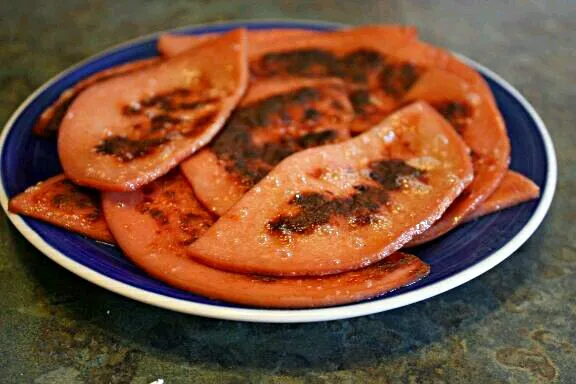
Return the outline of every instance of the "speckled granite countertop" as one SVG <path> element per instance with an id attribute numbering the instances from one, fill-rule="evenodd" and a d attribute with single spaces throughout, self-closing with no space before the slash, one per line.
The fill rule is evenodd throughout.
<path id="1" fill-rule="evenodd" d="M 555 142 L 560 165 L 558 190 L 551 211 L 542 226 L 519 251 L 492 271 L 453 291 L 421 303 L 385 313 L 344 321 L 297 325 L 248 324 L 213 320 L 164 311 L 113 294 L 74 276 L 39 253 L 0 215 L 0 383 L 150 383 L 160 378 L 166 383 L 356 383 L 409 382 L 420 383 L 455 382 L 476 383 L 576 382 L 576 198 L 576 136 L 573 129 L 576 122 L 576 3 L 570 0 L 485 2 L 479 0 L 443 1 L 435 6 L 432 1 L 278 1 L 274 2 L 214 0 L 157 1 L 65 0 L 57 1 L 0 1 L 0 121 L 4 122 L 29 93 L 59 71 L 107 47 L 145 33 L 195 23 L 244 18 L 312 18 L 353 23 L 409 23 L 418 26 L 424 39 L 463 53 L 493 69 L 522 91 L 544 118 Z"/>

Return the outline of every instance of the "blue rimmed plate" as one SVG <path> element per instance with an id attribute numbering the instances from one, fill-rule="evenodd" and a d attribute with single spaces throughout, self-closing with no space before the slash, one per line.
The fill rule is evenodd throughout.
<path id="1" fill-rule="evenodd" d="M 148 276 L 125 258 L 117 248 L 99 243 L 35 220 L 7 213 L 8 199 L 28 187 L 61 171 L 54 141 L 36 138 L 31 133 L 31 128 L 40 113 L 56 99 L 62 91 L 91 74 L 119 64 L 156 55 L 156 34 L 128 42 L 89 59 L 55 77 L 31 95 L 9 119 L 0 138 L 0 202 L 15 226 L 32 244 L 53 260 L 74 273 L 98 285 L 120 294 L 146 303 L 181 312 L 224 319 L 265 322 L 307 322 L 347 318 L 389 310 L 429 298 L 465 283 L 487 271 L 512 254 L 534 232 L 545 216 L 553 198 L 557 173 L 555 153 L 549 134 L 537 113 L 518 91 L 496 74 L 461 55 L 462 60 L 479 70 L 489 83 L 507 125 L 512 147 L 511 168 L 529 177 L 543 190 L 540 199 L 488 216 L 462 226 L 440 239 L 415 249 L 414 253 L 431 265 L 431 274 L 420 282 L 372 300 L 354 304 L 318 309 L 290 310 L 257 309 L 219 302 L 171 287 Z M 187 34 L 199 34 L 221 32 L 243 26 L 250 29 L 297 28 L 316 30 L 330 30 L 343 26 L 327 23 L 288 21 L 257 21 L 227 23 L 190 27 L 171 32 Z"/>

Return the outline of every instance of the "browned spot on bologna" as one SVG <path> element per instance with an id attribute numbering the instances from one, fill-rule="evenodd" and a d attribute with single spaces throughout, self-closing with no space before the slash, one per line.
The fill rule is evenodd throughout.
<path id="1" fill-rule="evenodd" d="M 448 101 L 435 102 L 431 104 L 444 118 L 450 122 L 457 132 L 461 134 L 469 124 L 475 111 L 469 103 L 447 100 Z"/>
<path id="2" fill-rule="evenodd" d="M 126 137 L 118 136 L 114 136 L 109 138 L 104 139 L 101 143 L 96 146 L 95 150 L 99 153 L 106 155 L 113 155 L 121 161 L 126 162 L 145 156 L 153 152 L 156 148 L 169 141 L 167 138 L 160 138 L 144 139 L 140 140 L 136 139 L 130 139 Z"/>
<path id="3" fill-rule="evenodd" d="M 499 349 L 496 353 L 496 358 L 498 362 L 507 367 L 520 369 L 528 371 L 535 375 L 548 380 L 554 380 L 557 376 L 557 370 L 547 356 L 537 351 L 534 351 L 521 348 L 511 348 L 510 347 Z"/>
<path id="4" fill-rule="evenodd" d="M 387 62 L 379 76 L 380 84 L 381 89 L 389 95 L 399 100 L 415 83 L 423 72 L 423 69 L 416 66 L 410 63 L 392 62 Z"/>
<path id="5" fill-rule="evenodd" d="M 217 116 L 217 111 L 209 111 L 197 117 L 182 116 L 182 112 L 187 113 L 192 110 L 219 103 L 219 98 L 203 98 L 187 89 L 179 88 L 172 91 L 145 98 L 120 107 L 123 115 L 132 120 L 131 127 L 133 133 L 125 136 L 114 136 L 103 139 L 94 149 L 98 154 L 113 156 L 123 162 L 129 162 L 135 159 L 146 156 L 152 153 L 159 147 L 184 135 L 195 135 L 202 132 L 213 123 Z"/>
<path id="6" fill-rule="evenodd" d="M 179 203 L 186 200 L 191 193 L 190 186 L 178 170 L 172 170 L 161 178 L 143 187 L 144 199 L 136 206 L 136 210 L 141 214 L 145 214 L 153 218 L 159 227 L 165 227 L 161 230 L 168 231 L 173 231 L 176 238 L 175 243 L 179 246 L 183 247 L 191 244 L 209 228 L 214 223 L 215 219 L 210 213 L 196 206 L 188 207 Z M 191 201 L 197 201 L 193 193 Z"/>
<path id="7" fill-rule="evenodd" d="M 58 190 L 51 198 L 51 202 L 56 210 L 64 212 L 73 212 L 77 210 L 88 210 L 84 214 L 84 218 L 90 222 L 94 222 L 100 219 L 102 214 L 101 212 L 99 195 L 96 191 L 80 187 L 72 183 L 71 181 L 64 179 L 58 183 Z"/>
<path id="8" fill-rule="evenodd" d="M 358 90 L 354 91 L 349 94 L 349 98 L 352 105 L 356 114 L 362 115 L 366 112 L 365 108 L 370 104 L 370 93 L 367 89 Z"/>
<path id="9" fill-rule="evenodd" d="M 272 96 L 247 105 L 238 109 L 233 115 L 221 132 L 209 146 L 217 157 L 223 162 L 227 171 L 238 178 L 241 183 L 247 187 L 251 187 L 267 174 L 275 165 L 288 156 L 304 149 L 320 145 L 336 142 L 339 138 L 337 132 L 329 127 L 334 122 L 333 118 L 341 113 L 323 102 L 326 98 L 323 91 L 331 85 L 317 88 L 303 87 L 293 91 Z M 263 132 L 268 135 L 281 131 L 286 127 L 294 127 L 293 121 L 298 121 L 306 127 L 279 134 L 277 138 L 271 138 L 258 143 L 254 139 L 254 135 Z"/>
<path id="10" fill-rule="evenodd" d="M 267 228 L 270 233 L 283 236 L 294 234 L 308 234 L 314 231 L 317 227 L 329 223 L 333 217 L 344 217 L 352 226 L 362 226 L 370 224 L 383 205 L 387 204 L 389 197 L 387 192 L 401 188 L 400 177 L 405 176 L 419 177 L 423 172 L 412 167 L 400 160 L 385 160 L 371 163 L 369 176 L 373 182 L 354 186 L 354 192 L 347 196 L 340 196 L 336 197 L 322 193 L 313 192 L 296 194 L 287 204 L 298 208 L 294 214 L 282 214 L 267 223 Z"/>
<path id="11" fill-rule="evenodd" d="M 365 84 L 368 80 L 369 73 L 377 71 L 382 67 L 385 59 L 379 52 L 367 49 L 360 49 L 339 57 L 328 51 L 319 49 L 303 49 L 299 50 L 267 53 L 251 64 L 251 71 L 258 77 L 268 77 L 284 75 L 308 77 L 340 77 L 348 82 Z"/>

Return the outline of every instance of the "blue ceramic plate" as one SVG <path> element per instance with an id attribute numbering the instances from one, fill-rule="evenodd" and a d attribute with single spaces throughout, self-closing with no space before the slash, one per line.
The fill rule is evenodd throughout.
<path id="1" fill-rule="evenodd" d="M 512 146 L 511 168 L 529 177 L 543 190 L 540 199 L 483 218 L 462 226 L 436 241 L 416 249 L 414 253 L 431 265 L 431 274 L 420 282 L 372 300 L 354 304 L 320 309 L 290 310 L 257 309 L 219 302 L 168 286 L 148 276 L 125 258 L 117 248 L 99 243 L 35 220 L 7 213 L 10 219 L 22 234 L 41 251 L 53 260 L 81 277 L 119 294 L 147 303 L 172 310 L 209 317 L 237 320 L 265 322 L 306 322 L 347 318 L 388 310 L 429 298 L 467 282 L 492 268 L 509 256 L 534 232 L 543 219 L 551 203 L 556 183 L 556 161 L 552 142 L 542 120 L 526 100 L 509 84 L 497 75 L 471 60 L 461 57 L 465 61 L 480 71 L 489 83 L 506 123 Z M 156 34 L 132 41 L 93 57 L 55 77 L 31 95 L 12 116 L 4 128 L 0 141 L 0 201 L 6 212 L 8 199 L 35 183 L 61 172 L 55 142 L 34 137 L 31 133 L 31 127 L 41 112 L 55 100 L 61 92 L 91 74 L 119 64 L 156 55 Z M 183 34 L 199 34 L 220 32 L 243 26 L 253 29 L 284 28 L 302 28 L 314 30 L 330 30 L 342 26 L 334 24 L 287 21 L 259 21 L 197 26 L 171 31 Z"/>

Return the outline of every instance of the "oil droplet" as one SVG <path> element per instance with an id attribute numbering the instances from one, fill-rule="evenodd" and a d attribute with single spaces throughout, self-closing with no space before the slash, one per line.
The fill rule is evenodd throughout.
<path id="1" fill-rule="evenodd" d="M 453 173 L 449 173 L 446 178 L 447 178 L 447 182 L 450 184 L 454 184 L 460 181 L 458 177 L 454 174 Z"/>
<path id="2" fill-rule="evenodd" d="M 334 235 L 338 233 L 337 228 L 332 225 L 328 224 L 321 226 L 318 229 L 318 230 L 321 234 L 328 235 Z"/>
<path id="3" fill-rule="evenodd" d="M 333 259 L 332 262 L 333 260 L 333 264 L 338 265 L 342 264 L 341 263 L 341 260 L 339 259 Z"/>
<path id="4" fill-rule="evenodd" d="M 293 255 L 292 251 L 289 250 L 284 248 L 281 248 L 276 250 L 276 255 L 282 259 L 289 259 L 294 256 Z"/>
<path id="5" fill-rule="evenodd" d="M 288 197 L 292 196 L 294 192 L 293 190 L 288 188 L 288 190 L 287 188 L 284 192 L 284 195 Z"/>
<path id="6" fill-rule="evenodd" d="M 403 212 L 404 208 L 401 204 L 394 204 L 392 207 L 393 214 L 394 213 L 399 213 Z"/>
<path id="7" fill-rule="evenodd" d="M 257 243 L 261 245 L 263 245 L 268 244 L 270 239 L 269 238 L 267 235 L 263 234 L 264 235 L 259 235 L 256 239 Z"/>
<path id="8" fill-rule="evenodd" d="M 256 186 L 253 188 L 256 193 L 260 193 L 261 192 L 261 188 L 260 186 Z"/>
<path id="9" fill-rule="evenodd" d="M 234 242 L 232 243 L 236 245 L 240 244 L 240 239 L 238 238 L 234 238 L 232 242 Z"/>
<path id="10" fill-rule="evenodd" d="M 352 238 L 351 242 L 354 249 L 361 249 L 365 247 L 366 245 L 364 239 L 361 237 L 355 237 L 353 238 Z"/>
<path id="11" fill-rule="evenodd" d="M 279 178 L 275 177 L 274 178 L 273 176 L 272 181 L 275 187 L 280 187 L 282 184 L 281 180 Z"/>
<path id="12" fill-rule="evenodd" d="M 240 208 L 239 215 L 240 219 L 243 220 L 247 218 L 249 213 L 248 209 L 246 208 L 242 208 L 241 210 Z"/>
<path id="13" fill-rule="evenodd" d="M 220 230 L 217 230 L 215 234 L 216 238 L 219 239 L 223 238 L 224 236 L 224 232 Z"/>
<path id="14" fill-rule="evenodd" d="M 367 288 L 371 288 L 373 285 L 373 281 L 370 279 L 369 279 L 365 281 L 365 285 Z"/>
<path id="15" fill-rule="evenodd" d="M 124 208 L 125 206 L 126 205 L 122 202 L 117 202 L 116 207 L 119 208 Z"/>

